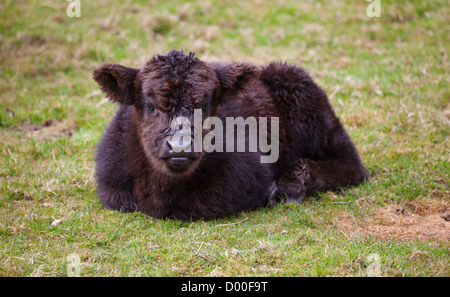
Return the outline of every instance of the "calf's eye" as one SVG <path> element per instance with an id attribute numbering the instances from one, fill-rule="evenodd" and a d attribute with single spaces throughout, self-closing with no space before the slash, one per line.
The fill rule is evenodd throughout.
<path id="1" fill-rule="evenodd" d="M 145 106 L 145 108 L 148 113 L 152 113 L 155 112 L 155 108 L 153 104 L 149 103 L 148 102 Z"/>

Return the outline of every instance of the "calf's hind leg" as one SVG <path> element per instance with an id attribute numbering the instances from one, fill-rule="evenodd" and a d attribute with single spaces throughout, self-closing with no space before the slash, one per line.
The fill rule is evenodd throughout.
<path id="1" fill-rule="evenodd" d="M 343 159 L 323 160 L 317 161 L 301 158 L 293 162 L 289 169 L 286 172 L 277 182 L 277 190 L 271 198 L 271 204 L 286 200 L 289 202 L 294 202 L 301 203 L 305 197 L 319 191 L 335 190 L 339 188 L 357 185 L 367 178 L 367 171 L 361 164 L 359 159 Z"/>

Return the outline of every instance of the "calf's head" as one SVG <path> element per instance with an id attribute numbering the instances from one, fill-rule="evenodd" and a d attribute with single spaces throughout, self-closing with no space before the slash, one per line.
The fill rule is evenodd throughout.
<path id="1" fill-rule="evenodd" d="M 225 94 L 232 94 L 236 95 L 258 77 L 259 68 L 253 65 L 245 63 L 221 64 L 208 64 L 201 61 L 191 53 L 187 54 L 174 50 L 164 56 L 158 55 L 146 63 L 143 67 L 136 69 L 114 64 L 104 64 L 95 70 L 93 77 L 107 97 L 111 100 L 121 104 L 134 106 L 136 115 L 135 122 L 143 149 L 153 168 L 171 176 L 182 176 L 188 175 L 196 169 L 205 152 L 193 150 L 194 136 L 194 113 L 198 114 L 201 109 L 203 120 L 210 116 L 215 114 L 216 109 Z"/>

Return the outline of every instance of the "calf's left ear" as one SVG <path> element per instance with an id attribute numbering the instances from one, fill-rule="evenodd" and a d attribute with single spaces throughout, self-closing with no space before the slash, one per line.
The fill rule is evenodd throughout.
<path id="1" fill-rule="evenodd" d="M 127 105 L 132 105 L 134 102 L 134 83 L 136 76 L 139 71 L 138 69 L 131 68 L 116 64 L 105 63 L 96 69 L 93 73 L 93 79 L 97 82 L 101 89 L 111 101 L 118 102 Z"/>
<path id="2" fill-rule="evenodd" d="M 248 63 L 234 63 L 230 64 L 217 64 L 213 66 L 214 71 L 215 71 L 221 86 L 222 91 L 229 92 L 237 92 L 241 90 L 245 89 L 251 86 L 259 77 L 261 70 L 258 66 Z"/>

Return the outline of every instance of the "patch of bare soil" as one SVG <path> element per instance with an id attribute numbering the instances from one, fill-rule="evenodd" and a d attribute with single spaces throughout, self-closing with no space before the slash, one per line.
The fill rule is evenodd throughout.
<path id="1" fill-rule="evenodd" d="M 357 222 L 352 216 L 345 216 L 340 218 L 335 223 L 336 227 L 346 233 L 355 234 L 355 233 L 368 234 L 386 239 L 391 239 L 396 238 L 406 240 L 417 239 L 421 241 L 434 240 L 444 241 L 450 244 L 450 203 L 448 191 L 440 191 L 447 197 L 443 200 L 437 200 L 435 199 L 414 201 L 409 201 L 399 205 L 390 205 L 375 210 L 372 215 L 365 218 Z"/>
<path id="2" fill-rule="evenodd" d="M 25 132 L 31 137 L 37 139 L 55 139 L 59 138 L 64 135 L 68 137 L 72 137 L 72 130 L 75 129 L 75 125 L 71 120 L 58 121 L 51 119 L 49 119 L 40 125 L 28 124 L 23 124 L 15 128 L 21 132 Z"/>

